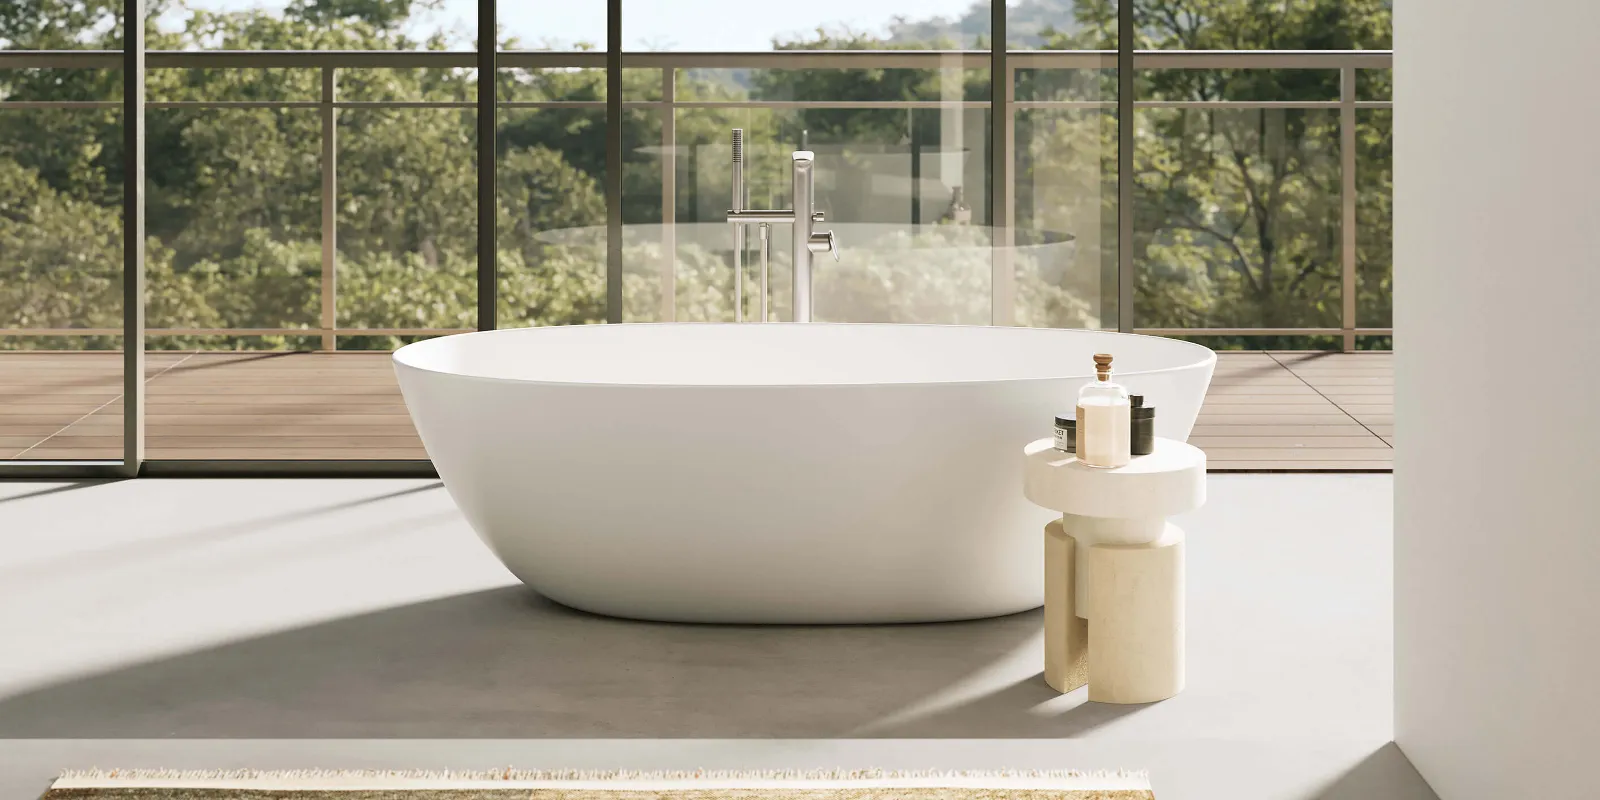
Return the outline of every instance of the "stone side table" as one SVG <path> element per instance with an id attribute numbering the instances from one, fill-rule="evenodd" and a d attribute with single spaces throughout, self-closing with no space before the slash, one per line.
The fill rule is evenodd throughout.
<path id="1" fill-rule="evenodd" d="M 1158 438 L 1153 454 L 1135 457 L 1129 465 L 1111 470 L 1083 466 L 1072 454 L 1055 450 L 1051 439 L 1040 439 L 1025 447 L 1024 495 L 1033 503 L 1063 513 L 1045 528 L 1045 575 L 1046 681 L 1058 691 L 1069 692 L 1088 684 L 1090 701 L 1125 704 L 1154 702 L 1175 696 L 1184 687 L 1184 532 L 1166 518 L 1199 507 L 1205 503 L 1205 453 L 1186 443 Z"/>

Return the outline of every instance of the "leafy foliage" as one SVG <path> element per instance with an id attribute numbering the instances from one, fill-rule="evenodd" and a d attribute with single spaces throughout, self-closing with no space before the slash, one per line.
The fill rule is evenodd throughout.
<path id="1" fill-rule="evenodd" d="M 1336 327 L 1340 320 L 1339 118 L 1327 109 L 1211 110 L 1144 108 L 1135 114 L 1136 319 L 1141 327 Z M 987 223 L 988 112 L 814 106 L 792 110 L 680 108 L 673 123 L 680 154 L 673 213 L 679 224 L 716 222 L 726 205 L 725 142 L 730 126 L 748 130 L 753 201 L 777 206 L 788 196 L 782 151 L 802 145 L 833 148 L 829 219 L 866 222 L 903 220 L 906 189 L 887 202 L 876 190 L 888 164 L 964 165 L 914 184 L 922 227 L 875 241 L 818 285 L 818 307 L 869 319 L 984 321 L 991 289 L 982 231 L 938 231 L 951 184 L 965 185 L 977 225 Z M 150 328 L 317 328 L 322 315 L 322 119 L 314 107 L 169 107 L 147 109 L 147 279 Z M 342 328 L 471 328 L 477 324 L 476 111 L 463 108 L 340 109 L 337 119 L 338 324 Z M 0 110 L 0 327 L 116 328 L 120 325 L 121 121 L 118 113 L 96 108 Z M 604 180 L 604 72 L 590 69 L 501 70 L 495 91 L 506 101 L 587 101 L 591 107 L 502 109 L 497 140 L 500 325 L 582 324 L 605 319 Z M 1091 327 L 1116 323 L 1116 118 L 1111 109 L 1020 109 L 1017 119 L 1017 317 L 1022 324 Z M 1357 49 L 1390 47 L 1390 2 L 1374 0 L 1139 0 L 1134 7 L 1140 49 Z M 192 11 L 179 31 L 144 27 L 151 50 L 441 49 L 444 39 L 408 39 L 404 22 L 433 0 L 293 0 L 282 13 Z M 680 71 L 675 89 L 679 100 L 930 101 L 989 98 L 987 70 L 849 69 Z M 660 318 L 660 264 L 672 264 L 679 320 L 731 319 L 732 270 L 726 249 L 681 237 L 668 260 L 659 236 L 629 237 L 624 252 L 624 319 Z M 1390 113 L 1361 111 L 1357 129 L 1359 324 L 1386 326 L 1389 312 Z M 1140 100 L 1331 100 L 1340 96 L 1337 70 L 1147 70 L 1138 75 Z M 122 32 L 115 0 L 18 0 L 0 5 L 0 47 L 33 49 L 116 48 Z M 316 69 L 151 69 L 147 94 L 155 101 L 305 101 L 321 96 Z M 1112 0 L 1029 0 L 1012 9 L 1013 47 L 1113 48 L 1117 15 Z M 894 20 L 883 35 L 827 30 L 774 47 L 819 50 L 985 47 L 987 5 L 954 19 Z M 338 97 L 351 101 L 471 101 L 478 77 L 471 69 L 339 69 Z M 661 115 L 651 108 L 624 113 L 623 222 L 642 231 L 661 220 Z M 108 100 L 120 96 L 115 69 L 0 72 L 0 100 Z M 1112 100 L 1117 87 L 1113 72 L 1026 69 L 1018 74 L 1018 99 Z M 304 347 L 306 336 L 157 335 L 153 347 Z M 11 339 L 5 347 L 112 347 L 116 338 L 103 336 Z M 626 70 L 625 99 L 660 97 L 658 73 Z M 401 337 L 341 336 L 340 347 L 389 348 Z M 1363 98 L 1386 92 L 1387 74 L 1362 74 Z M 782 245 L 774 264 L 775 310 L 784 308 Z M 1033 244 L 1071 241 L 1070 265 L 1057 264 L 1062 249 L 1028 249 Z M 941 148 L 953 124 L 964 131 L 963 145 Z M 1211 344 L 1262 346 L 1264 339 L 1230 338 Z"/>

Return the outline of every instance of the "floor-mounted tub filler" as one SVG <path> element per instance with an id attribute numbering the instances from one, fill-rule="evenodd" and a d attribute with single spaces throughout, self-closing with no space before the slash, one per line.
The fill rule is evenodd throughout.
<path id="1" fill-rule="evenodd" d="M 1194 423 L 1216 362 L 1210 349 L 1177 340 L 1097 331 L 987 327 L 811 323 L 612 325 L 519 329 L 449 336 L 405 346 L 394 354 L 400 386 L 424 444 L 450 494 L 480 536 L 515 576 L 556 602 L 601 614 L 657 620 L 760 623 L 881 623 L 982 618 L 1035 608 L 1043 602 L 1042 526 L 1057 516 L 1022 497 L 1020 447 L 1050 433 L 1055 415 L 1072 406 L 1095 352 L 1115 353 L 1120 382 L 1162 408 L 1157 435 L 1185 441 Z"/>

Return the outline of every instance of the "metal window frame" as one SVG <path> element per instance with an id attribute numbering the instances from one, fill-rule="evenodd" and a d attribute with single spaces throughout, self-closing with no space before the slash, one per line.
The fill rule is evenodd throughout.
<path id="1" fill-rule="evenodd" d="M 606 226 L 606 322 L 619 324 L 623 318 L 623 228 L 622 213 L 623 177 L 622 68 L 622 18 L 623 0 L 607 0 L 606 93 L 605 177 L 604 192 L 607 211 Z"/>
<path id="2" fill-rule="evenodd" d="M 1133 243 L 1134 231 L 1135 118 L 1133 105 L 1136 98 L 1136 70 L 1134 0 L 1119 0 L 1117 10 L 1118 25 L 1117 72 L 1117 220 L 1117 331 L 1132 332 L 1135 324 L 1136 278 Z"/>
<path id="3" fill-rule="evenodd" d="M 998 234 L 993 240 L 991 323 L 1015 324 L 1014 283 L 1010 255 L 1015 229 L 1016 171 L 1015 116 L 1018 110 L 1042 108 L 1115 108 L 1118 114 L 1117 329 L 1167 335 L 1327 335 L 1341 337 L 1344 350 L 1353 350 L 1357 336 L 1392 335 L 1392 329 L 1356 326 L 1355 111 L 1367 108 L 1392 108 L 1392 101 L 1358 101 L 1355 89 L 1357 70 L 1392 67 L 1392 51 L 1136 51 L 1132 2 L 1119 2 L 1116 51 L 1026 51 L 1007 48 L 1006 2 L 992 1 L 990 46 L 985 50 L 913 51 L 624 52 L 622 44 L 622 0 L 607 0 L 607 40 L 604 52 L 501 51 L 497 38 L 497 0 L 478 0 L 477 47 L 471 51 L 232 51 L 146 52 L 139 25 L 125 25 L 123 51 L 0 51 L 0 68 L 119 68 L 124 74 L 121 100 L 4 102 L 6 108 L 121 108 L 124 124 L 123 325 L 119 328 L 56 330 L 12 329 L 6 335 L 120 335 L 123 339 L 124 446 L 121 460 L 56 462 L 0 461 L 0 478 L 80 479 L 172 476 L 307 477 L 318 476 L 437 477 L 429 460 L 308 460 L 146 459 L 145 454 L 144 340 L 154 335 L 320 335 L 325 349 L 335 349 L 340 336 L 466 333 L 465 329 L 339 328 L 337 322 L 337 111 L 348 108 L 475 108 L 477 118 L 478 330 L 494 330 L 498 323 L 496 138 L 500 108 L 606 108 L 605 162 L 607 322 L 622 322 L 622 233 L 623 111 L 652 108 L 662 115 L 662 320 L 674 319 L 675 111 L 681 108 L 948 108 L 942 101 L 678 101 L 675 76 L 685 69 L 724 68 L 989 68 L 990 100 L 959 102 L 959 107 L 990 109 L 989 205 Z M 1337 108 L 1341 126 L 1342 320 L 1339 328 L 1148 329 L 1135 327 L 1133 233 L 1134 108 Z M 146 327 L 144 251 L 144 113 L 147 108 L 318 108 L 323 133 L 323 296 L 319 327 L 299 329 L 153 329 Z M 1338 69 L 1341 90 L 1338 100 L 1282 102 L 1138 101 L 1134 81 L 1139 69 L 1220 69 Z M 147 68 L 213 68 L 303 68 L 320 70 L 321 92 L 318 100 L 246 101 L 146 101 Z M 340 101 L 337 96 L 337 69 L 410 67 L 477 68 L 477 96 L 471 101 Z M 603 101 L 501 101 L 496 94 L 500 68 L 605 68 L 607 95 Z M 1016 101 L 1016 72 L 1021 69 L 1114 69 L 1118 71 L 1115 101 Z M 661 69 L 661 99 L 633 102 L 622 97 L 622 68 Z M 123 20 L 143 20 L 146 0 L 123 0 Z"/>
<path id="4" fill-rule="evenodd" d="M 124 0 L 123 9 L 123 206 L 123 458 L 120 471 L 122 477 L 136 477 L 145 457 L 145 349 L 144 345 L 146 284 L 145 277 L 145 218 L 144 195 L 145 173 L 145 73 L 146 59 L 143 25 L 146 5 L 145 0 Z"/>

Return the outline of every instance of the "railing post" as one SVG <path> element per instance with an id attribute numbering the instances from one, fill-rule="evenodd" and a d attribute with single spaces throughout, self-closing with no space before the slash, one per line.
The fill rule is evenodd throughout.
<path id="1" fill-rule="evenodd" d="M 1341 204 L 1342 208 L 1341 229 L 1341 288 L 1342 310 L 1341 320 L 1342 338 L 1341 346 L 1344 353 L 1356 350 L 1357 306 L 1357 168 L 1356 67 L 1346 66 L 1340 69 Z"/>
<path id="2" fill-rule="evenodd" d="M 127 477 L 137 476 L 142 466 L 145 452 L 145 296 L 146 292 L 144 183 L 145 179 L 145 78 L 146 52 L 141 21 L 145 19 L 145 0 L 123 0 L 122 100 L 123 128 L 123 328 L 122 332 L 123 368 L 123 457 L 120 472 Z"/>
<path id="3" fill-rule="evenodd" d="M 336 72 L 333 67 L 322 67 L 321 71 L 321 96 L 319 108 L 321 119 L 321 168 L 322 238 L 321 313 L 320 320 L 322 351 L 333 351 L 337 349 L 337 190 L 337 143 Z"/>
<path id="4" fill-rule="evenodd" d="M 675 265 L 676 257 L 675 216 L 676 139 L 675 126 L 675 94 L 676 70 L 672 67 L 662 67 L 662 77 L 660 110 L 661 118 L 661 215 L 660 302 L 660 322 L 675 322 Z"/>

